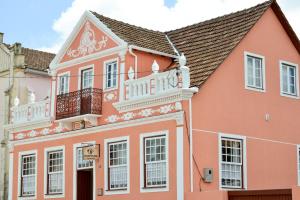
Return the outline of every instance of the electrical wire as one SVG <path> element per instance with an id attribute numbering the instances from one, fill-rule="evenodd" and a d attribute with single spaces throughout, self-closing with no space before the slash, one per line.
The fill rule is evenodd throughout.
<path id="1" fill-rule="evenodd" d="M 196 166 L 197 171 L 200 177 L 199 184 L 199 188 L 201 192 L 202 190 L 201 181 L 205 179 L 203 177 L 202 175 L 197 162 L 193 153 L 192 151 L 192 154 L 193 162 Z M 188 132 L 186 132 L 189 144 L 190 146 L 190 140 L 189 135 L 190 137 L 189 133 L 189 129 L 187 121 L 186 112 L 184 112 L 185 123 L 186 131 Z"/>

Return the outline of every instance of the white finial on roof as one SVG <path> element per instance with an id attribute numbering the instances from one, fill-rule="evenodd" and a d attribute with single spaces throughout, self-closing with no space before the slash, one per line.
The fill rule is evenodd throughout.
<path id="1" fill-rule="evenodd" d="M 187 65 L 186 64 L 186 60 L 187 62 L 186 58 L 183 53 L 182 53 L 180 57 L 179 56 L 179 61 L 180 67 Z"/>
<path id="2" fill-rule="evenodd" d="M 16 96 L 14 100 L 14 106 L 18 106 L 20 102 L 19 98 Z"/>
<path id="3" fill-rule="evenodd" d="M 152 72 L 156 74 L 157 73 L 158 73 L 160 67 L 159 66 L 157 62 L 156 61 L 155 59 L 152 65 Z"/>
<path id="4" fill-rule="evenodd" d="M 133 80 L 134 76 L 134 71 L 132 67 L 132 65 L 128 71 L 128 78 L 131 80 Z"/>

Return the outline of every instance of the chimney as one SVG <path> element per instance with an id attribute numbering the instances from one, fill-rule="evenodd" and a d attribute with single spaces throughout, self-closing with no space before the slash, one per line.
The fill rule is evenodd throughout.
<path id="1" fill-rule="evenodd" d="M 0 32 L 0 44 L 3 43 L 4 35 L 4 33 Z"/>

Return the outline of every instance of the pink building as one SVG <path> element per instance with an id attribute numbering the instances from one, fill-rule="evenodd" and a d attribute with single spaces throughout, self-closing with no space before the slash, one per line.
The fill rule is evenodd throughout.
<path id="1" fill-rule="evenodd" d="M 268 1 L 255 7 L 165 33 L 141 28 L 108 18 L 91 11 L 86 11 L 51 64 L 52 82 L 50 109 L 51 119 L 34 122 L 25 129 L 10 129 L 11 141 L 10 161 L 11 165 L 10 182 L 10 200 L 25 199 L 107 200 L 160 199 L 181 200 L 212 199 L 216 200 L 237 199 L 300 199 L 300 164 L 299 160 L 300 148 L 300 118 L 299 80 L 300 48 L 298 39 L 275 1 Z"/>

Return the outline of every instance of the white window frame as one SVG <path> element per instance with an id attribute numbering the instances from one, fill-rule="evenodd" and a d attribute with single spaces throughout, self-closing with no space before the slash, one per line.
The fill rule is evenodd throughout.
<path id="1" fill-rule="evenodd" d="M 125 194 L 131 193 L 130 192 L 130 151 L 130 143 L 129 136 L 125 136 L 123 137 L 109 138 L 104 140 L 104 195 Z M 108 155 L 109 151 L 108 146 L 109 143 L 120 142 L 122 141 L 126 141 L 127 145 L 127 185 L 127 189 L 121 190 L 108 190 L 109 187 L 108 186 L 109 183 L 108 178 L 108 165 L 109 167 L 108 159 Z"/>
<path id="2" fill-rule="evenodd" d="M 256 54 L 245 51 L 244 54 L 244 73 L 245 85 L 245 89 L 261 92 L 266 92 L 266 78 L 265 61 L 265 57 L 261 55 Z M 262 61 L 262 72 L 261 70 L 262 76 L 262 88 L 259 88 L 248 86 L 248 73 L 247 75 L 248 69 L 247 60 L 248 56 L 261 59 Z"/>
<path id="3" fill-rule="evenodd" d="M 87 141 L 89 142 L 79 143 L 73 144 L 73 200 L 76 200 L 77 198 L 77 163 L 77 148 L 85 146 L 87 146 L 87 144 L 96 144 L 96 142 L 94 141 Z M 93 169 L 93 200 L 97 199 L 96 198 L 96 165 L 94 160 L 93 162 L 93 167 L 88 168 L 91 169 Z"/>
<path id="4" fill-rule="evenodd" d="M 69 71 L 67 72 L 61 73 L 57 75 L 57 95 L 69 93 L 70 89 L 70 77 L 71 79 L 70 74 L 70 72 Z M 61 82 L 60 78 L 63 76 L 64 76 L 67 75 L 68 77 L 68 84 L 67 91 L 63 92 L 65 93 L 60 93 L 60 80 Z"/>
<path id="5" fill-rule="evenodd" d="M 92 74 L 94 75 L 95 74 L 94 68 L 94 64 L 89 65 L 85 66 L 79 68 L 78 73 L 78 80 L 77 78 L 78 82 L 78 90 L 82 89 L 81 88 L 81 77 L 82 79 L 81 75 L 82 71 L 83 71 L 90 68 L 92 70 Z M 94 84 L 95 76 L 93 76 L 92 79 L 92 86 L 91 88 L 95 87 L 94 86 Z"/>
<path id="6" fill-rule="evenodd" d="M 37 193 L 37 183 L 38 159 L 38 154 L 37 150 L 32 150 L 28 151 L 25 151 L 19 152 L 18 163 L 18 200 L 31 200 L 36 199 Z M 22 157 L 31 154 L 35 154 L 36 158 L 35 169 L 35 194 L 32 196 L 22 196 L 21 191 L 21 179 L 22 173 L 21 175 L 22 165 Z"/>
<path id="7" fill-rule="evenodd" d="M 54 198 L 64 198 L 65 196 L 65 163 L 66 165 L 65 158 L 65 147 L 64 145 L 62 146 L 58 146 L 46 148 L 44 150 L 44 197 L 45 199 Z M 61 150 L 63 151 L 63 183 L 62 194 L 47 194 L 48 182 L 48 152 L 57 151 L 58 151 Z"/>
<path id="8" fill-rule="evenodd" d="M 118 58 L 114 58 L 114 59 L 107 60 L 103 62 L 103 90 L 105 91 L 109 91 L 118 89 L 118 83 L 119 85 L 118 81 L 119 77 L 118 79 L 119 75 L 118 73 L 119 71 L 119 63 Z M 116 86 L 114 87 L 107 88 L 106 85 L 106 81 L 107 77 L 106 77 L 107 75 L 106 70 L 107 64 L 112 63 L 112 62 L 116 62 L 117 67 L 116 72 Z"/>
<path id="9" fill-rule="evenodd" d="M 144 133 L 140 134 L 140 192 L 144 193 L 147 192 L 165 192 L 169 191 L 169 134 L 167 130 L 163 130 L 163 131 L 152 132 L 148 133 Z M 144 139 L 150 137 L 161 136 L 164 135 L 165 135 L 166 139 L 166 185 L 165 187 L 157 188 L 150 188 L 152 187 L 146 188 L 144 186 L 144 178 L 145 180 L 144 171 L 144 159 L 145 155 L 144 148 Z"/>
<path id="10" fill-rule="evenodd" d="M 247 190 L 247 151 L 246 146 L 247 140 L 246 136 L 244 136 L 232 134 L 219 133 L 218 135 L 219 155 L 219 189 L 222 190 L 234 190 L 239 189 L 237 190 L 243 189 Z M 222 176 L 221 178 L 222 170 L 222 138 L 226 138 L 230 139 L 241 140 L 242 142 L 242 146 L 243 150 L 242 155 L 242 178 L 242 188 L 230 187 L 223 187 L 222 184 Z"/>
<path id="11" fill-rule="evenodd" d="M 297 175 L 298 179 L 297 177 L 298 181 L 296 182 L 298 182 L 298 186 L 300 186 L 300 159 L 299 155 L 300 151 L 300 144 L 298 145 L 297 146 Z"/>
<path id="12" fill-rule="evenodd" d="M 296 98 L 294 99 L 299 99 L 299 75 L 298 64 L 293 63 L 281 60 L 279 62 L 280 78 L 280 95 L 285 97 Z M 283 76 L 282 68 L 283 64 L 291 66 L 291 67 L 295 67 L 296 71 L 295 69 L 295 81 L 296 93 L 295 95 L 291 94 L 284 93 L 283 90 L 283 85 L 282 74 Z"/>

